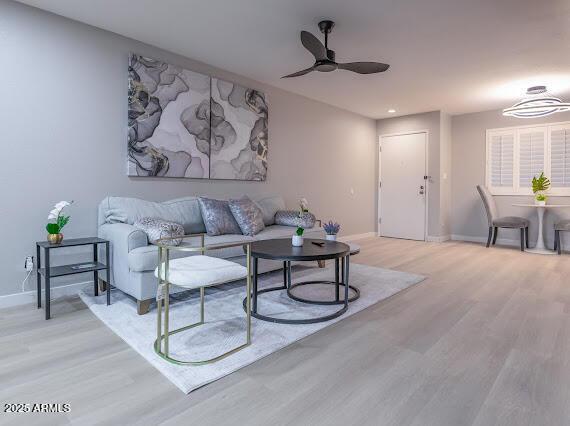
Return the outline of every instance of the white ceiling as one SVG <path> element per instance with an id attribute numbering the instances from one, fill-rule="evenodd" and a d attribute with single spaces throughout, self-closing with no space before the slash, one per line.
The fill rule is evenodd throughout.
<path id="1" fill-rule="evenodd" d="M 508 107 L 522 96 L 527 85 L 547 84 L 550 92 L 570 100 L 570 1 L 566 0 L 200 0 L 22 0 L 21 2 L 136 39 L 256 80 L 374 118 L 388 117 L 387 109 L 395 108 L 400 115 L 441 109 L 456 114 Z M 341 62 L 367 60 L 391 63 L 390 71 L 382 74 L 365 76 L 343 71 L 310 74 L 302 77 L 283 80 L 279 77 L 312 65 L 311 55 L 300 44 L 299 32 L 306 29 L 321 37 L 316 24 L 322 18 L 329 18 L 337 22 L 329 43 Z"/>

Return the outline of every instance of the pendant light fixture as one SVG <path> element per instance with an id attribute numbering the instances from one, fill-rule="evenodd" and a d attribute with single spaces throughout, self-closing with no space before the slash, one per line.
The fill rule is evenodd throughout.
<path id="1" fill-rule="evenodd" d="M 570 103 L 564 102 L 559 98 L 552 96 L 547 93 L 546 86 L 535 86 L 528 88 L 526 93 L 528 96 L 511 107 L 503 110 L 503 116 L 511 116 L 519 118 L 533 118 L 545 116 L 559 112 L 568 111 L 570 110 Z"/>

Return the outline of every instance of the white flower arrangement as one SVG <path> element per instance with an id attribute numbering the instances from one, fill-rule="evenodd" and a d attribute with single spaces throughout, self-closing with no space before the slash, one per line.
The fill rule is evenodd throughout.
<path id="1" fill-rule="evenodd" d="M 69 202 L 65 201 L 59 201 L 49 213 L 48 217 L 48 221 L 53 221 L 46 224 L 46 229 L 49 234 L 59 234 L 63 228 L 68 222 L 71 216 L 66 216 L 62 214 L 63 209 L 73 203 L 73 201 Z"/>

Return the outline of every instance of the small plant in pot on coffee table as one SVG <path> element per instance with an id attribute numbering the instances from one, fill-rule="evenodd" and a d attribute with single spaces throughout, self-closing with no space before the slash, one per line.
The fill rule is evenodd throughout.
<path id="1" fill-rule="evenodd" d="M 340 224 L 331 220 L 323 225 L 324 230 L 326 234 L 326 239 L 332 241 L 336 241 L 338 232 L 339 232 L 340 228 Z"/>
<path id="2" fill-rule="evenodd" d="M 304 227 L 298 226 L 295 233 L 292 238 L 292 246 L 303 246 L 303 241 Z M 301 198 L 299 202 L 299 218 L 302 219 L 305 214 L 309 212 L 308 207 L 308 202 L 305 198 Z"/>

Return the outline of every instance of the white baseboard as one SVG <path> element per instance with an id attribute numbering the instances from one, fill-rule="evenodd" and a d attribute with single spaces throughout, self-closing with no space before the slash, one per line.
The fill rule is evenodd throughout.
<path id="1" fill-rule="evenodd" d="M 376 232 L 368 232 L 366 233 L 342 236 L 337 239 L 342 242 L 360 240 L 362 239 L 369 238 L 377 236 Z"/>
<path id="2" fill-rule="evenodd" d="M 5 308 L 32 303 L 36 304 L 36 290 L 28 291 L 2 296 L 0 296 L 0 309 Z M 60 286 L 50 287 L 50 295 L 52 300 L 60 297 L 77 294 L 81 288 L 88 284 L 93 284 L 92 280 Z M 45 295 L 45 293 L 42 286 L 42 299 Z"/>
<path id="3" fill-rule="evenodd" d="M 440 243 L 443 242 L 448 241 L 451 239 L 451 235 L 445 235 L 441 236 L 427 236 L 426 239 L 427 242 L 436 242 Z"/>
<path id="4" fill-rule="evenodd" d="M 451 239 L 455 241 L 459 241 L 476 242 L 486 244 L 487 240 L 487 237 L 481 237 L 461 235 L 456 234 L 452 234 Z M 513 239 L 497 238 L 496 244 L 503 245 L 516 246 L 520 246 L 520 239 L 515 240 Z"/>

